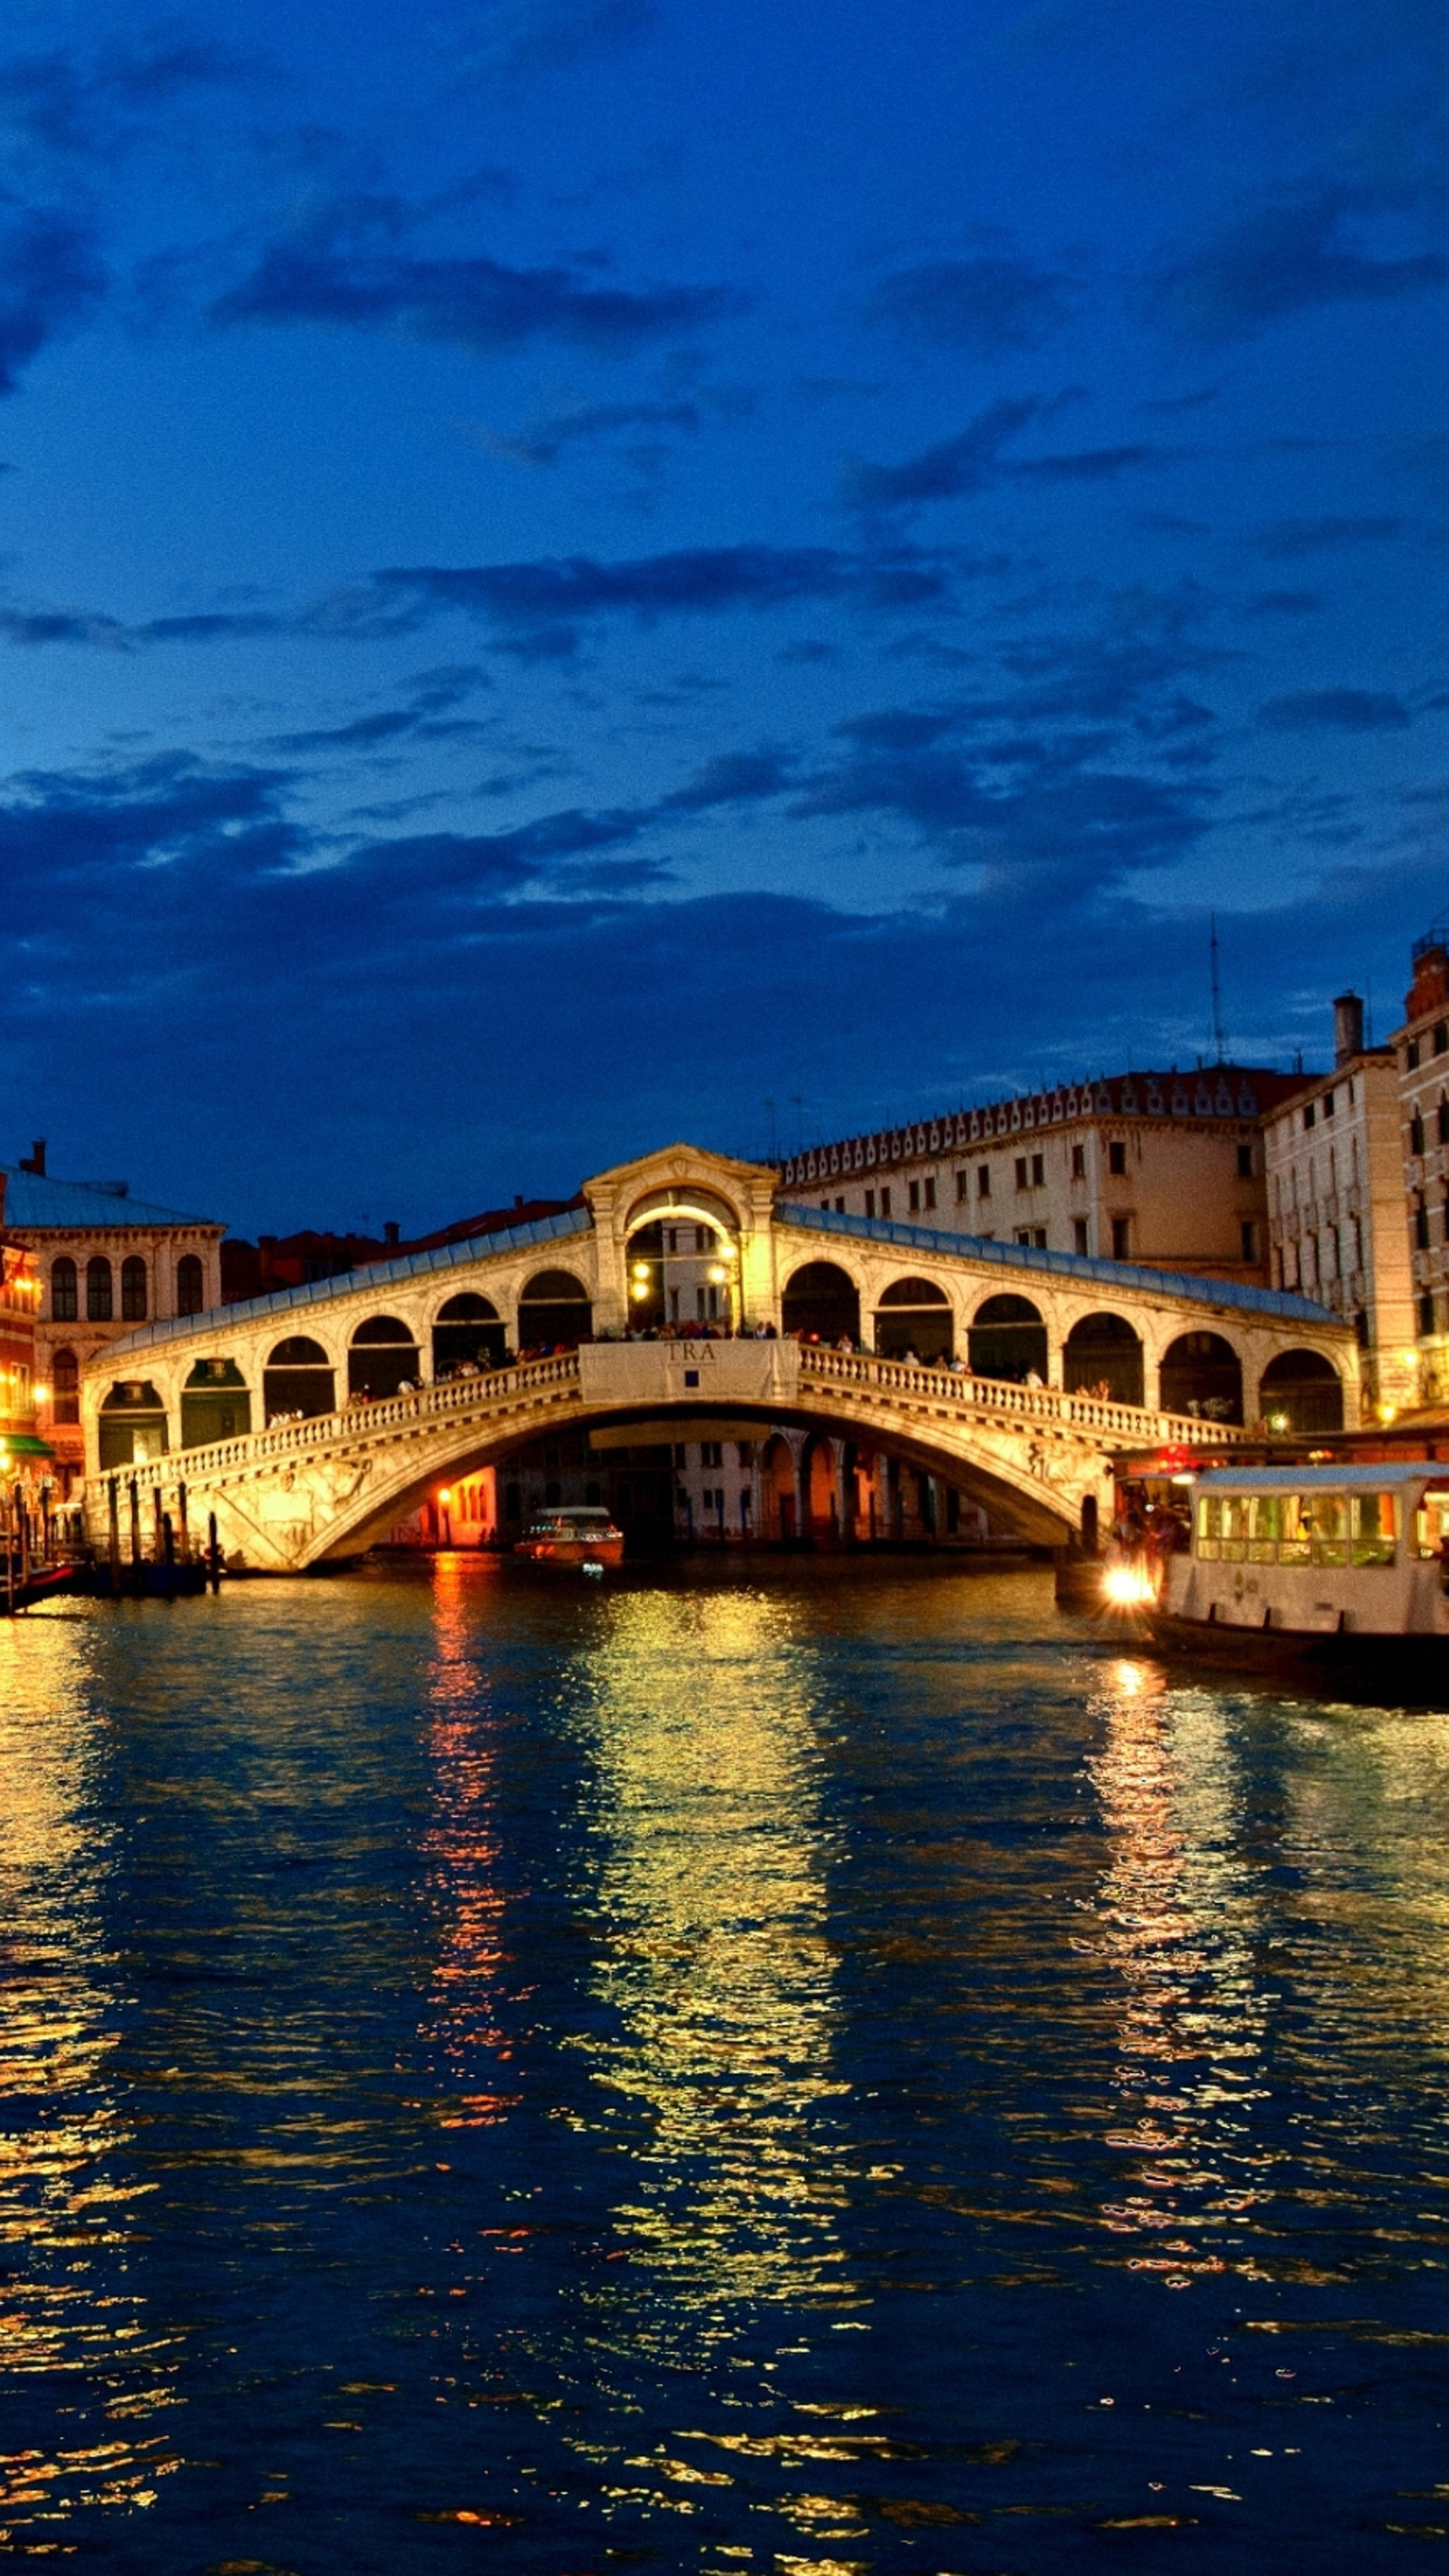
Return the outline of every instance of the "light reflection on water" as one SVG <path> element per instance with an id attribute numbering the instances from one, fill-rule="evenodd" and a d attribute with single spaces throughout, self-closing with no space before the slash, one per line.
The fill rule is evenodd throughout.
<path id="1" fill-rule="evenodd" d="M 0 1621 L 0 2260 L 0 2381 L 22 2397 L 0 2432 L 0 2547 L 18 2523 L 53 2535 L 79 2507 L 147 2508 L 174 2458 L 158 2420 L 170 2404 L 175 2342 L 153 2326 L 140 2279 L 136 2225 L 144 2193 L 112 2065 L 118 2034 L 117 1962 L 104 1937 L 98 1894 L 114 1832 L 95 1817 L 95 1787 L 108 1750 L 94 1723 L 81 1636 L 57 1623 L 35 1623 L 34 1635 Z M 53 2409 L 35 2397 L 58 2391 Z"/>
<path id="2" fill-rule="evenodd" d="M 595 1972 L 608 2023 L 582 2040 L 596 2082 L 619 2100 L 634 2146 L 629 2194 L 615 2206 L 620 2231 L 657 2279 L 659 2331 L 713 2340 L 736 2330 L 730 2310 L 787 2299 L 807 2305 L 847 2291 L 837 2222 L 845 2197 L 842 2145 L 821 2112 L 848 2089 L 833 2069 L 836 2004 L 810 1658 L 795 1638 L 789 1604 L 751 1591 L 619 1595 L 580 1676 L 592 1729 L 596 1784 L 589 1817 L 597 1874 L 594 1902 L 605 1932 Z"/>
<path id="3" fill-rule="evenodd" d="M 515 2576 L 604 2576 L 605 2568 L 1068 2572 L 1179 2549 L 1210 2576 L 1397 2565 L 1406 2543 L 1449 2543 L 1442 2436 L 1449 2238 L 1449 1718 L 1324 1707 L 1202 1687 L 1102 1651 L 1052 1612 L 1048 1583 L 802 1568 L 735 1584 L 558 1586 L 447 1558 L 427 1575 L 236 1589 L 217 1602 L 44 1615 L 0 1626 L 0 2551 L 64 2551 L 121 2576 L 214 2576 L 219 2569 L 405 2576 L 487 2556 Z"/>

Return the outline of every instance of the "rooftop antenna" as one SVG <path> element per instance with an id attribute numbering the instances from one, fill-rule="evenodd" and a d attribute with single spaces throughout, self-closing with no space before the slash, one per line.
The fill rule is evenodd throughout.
<path id="1" fill-rule="evenodd" d="M 1222 1020 L 1219 971 L 1219 948 L 1215 913 L 1210 916 L 1210 949 L 1212 1016 L 1212 1030 L 1216 1053 L 1216 1061 L 1219 1066 L 1224 1064 L 1226 1056 L 1226 1043 Z"/>

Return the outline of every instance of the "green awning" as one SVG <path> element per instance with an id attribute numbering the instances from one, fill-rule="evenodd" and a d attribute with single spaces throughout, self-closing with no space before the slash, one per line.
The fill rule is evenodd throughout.
<path id="1" fill-rule="evenodd" d="M 32 1435 L 0 1433 L 0 1460 L 9 1457 L 51 1457 L 55 1455 L 53 1448 L 38 1437 Z"/>

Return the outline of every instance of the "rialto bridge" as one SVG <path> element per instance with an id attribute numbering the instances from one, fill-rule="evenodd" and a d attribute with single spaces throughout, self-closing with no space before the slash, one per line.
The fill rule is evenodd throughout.
<path id="1" fill-rule="evenodd" d="M 361 1553 L 439 1486 L 563 1433 L 675 1441 L 716 1432 L 764 1438 L 772 1425 L 832 1433 L 841 1476 L 840 1530 L 853 1534 L 846 1466 L 887 1453 L 982 1502 L 996 1524 L 1048 1543 L 1064 1543 L 1109 1497 L 1107 1461 L 1125 1448 L 1245 1436 L 1242 1424 L 1305 1432 L 1358 1421 L 1358 1354 L 1349 1328 L 1304 1298 L 784 1202 L 775 1170 L 677 1146 L 599 1175 L 566 1214 L 370 1266 L 359 1273 L 144 1328 L 110 1346 L 82 1385 L 89 1527 L 103 1546 L 124 1494 L 148 1548 L 164 1514 L 195 1536 L 214 1512 L 224 1550 L 253 1567 L 290 1572 Z"/>

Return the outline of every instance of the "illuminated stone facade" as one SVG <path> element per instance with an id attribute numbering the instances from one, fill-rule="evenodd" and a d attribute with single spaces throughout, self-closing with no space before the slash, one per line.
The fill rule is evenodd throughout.
<path id="1" fill-rule="evenodd" d="M 147 1322 L 203 1312 L 221 1303 L 220 1250 L 223 1225 L 131 1199 L 126 1184 L 66 1182 L 46 1175 L 43 1147 L 37 1146 L 30 1159 L 3 1171 L 7 1233 L 31 1254 L 37 1282 L 34 1364 L 39 1431 L 52 1446 L 63 1486 L 83 1470 L 80 1389 L 82 1375 L 114 1343 Z"/>
<path id="2" fill-rule="evenodd" d="M 992 1240 L 1257 1284 L 1269 1278 L 1261 1120 L 1297 1089 L 1302 1079 L 1264 1069 L 1215 1066 L 1186 1073 L 1132 1073 L 1039 1092 L 813 1148 L 782 1165 L 783 1195 L 843 1213 L 948 1227 Z"/>
<path id="3" fill-rule="evenodd" d="M 1335 1002 L 1335 1063 L 1332 1071 L 1309 1081 L 1264 1126 L 1273 1286 L 1309 1296 L 1352 1323 L 1362 1347 L 1365 1401 L 1390 1416 L 1416 1400 L 1418 1388 L 1412 1278 L 1405 1230 L 1399 1070 L 1394 1046 L 1365 1047 L 1362 1003 L 1346 993 Z"/>

